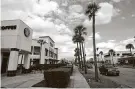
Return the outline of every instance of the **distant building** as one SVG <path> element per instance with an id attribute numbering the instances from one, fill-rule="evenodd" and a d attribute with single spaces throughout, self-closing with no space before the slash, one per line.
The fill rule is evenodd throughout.
<path id="1" fill-rule="evenodd" d="M 31 53 L 32 53 L 30 57 L 31 59 L 31 64 L 56 64 L 58 61 L 58 48 L 55 48 L 55 42 L 48 36 L 44 36 L 40 37 L 38 39 L 34 39 L 32 40 Z M 42 46 L 41 48 L 41 46 L 38 42 L 38 40 L 43 40 L 45 42 Z M 40 58 L 40 49 L 41 51 L 41 61 Z"/>
<path id="2" fill-rule="evenodd" d="M 104 54 L 104 60 L 107 64 L 108 63 L 112 64 L 114 61 L 114 64 L 120 63 L 120 60 L 122 60 L 126 63 L 128 63 L 128 62 L 127 58 L 132 57 L 133 57 L 134 54 L 135 56 L 135 51 L 132 52 L 132 56 L 131 53 L 128 51 L 116 51 L 114 56 L 113 57 L 113 62 L 111 56 L 107 53 L 108 54 Z"/>

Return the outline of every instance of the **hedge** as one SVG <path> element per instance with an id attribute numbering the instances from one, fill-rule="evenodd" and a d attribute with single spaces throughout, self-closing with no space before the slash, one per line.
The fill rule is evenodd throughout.
<path id="1" fill-rule="evenodd" d="M 31 66 L 32 71 L 33 70 L 46 70 L 60 67 L 65 66 L 67 65 L 65 64 L 37 64 L 39 65 Z"/>
<path id="2" fill-rule="evenodd" d="M 62 68 L 70 68 L 70 76 L 72 74 L 73 70 L 73 65 L 69 65 L 65 66 L 62 66 Z"/>
<path id="3" fill-rule="evenodd" d="M 44 71 L 44 78 L 46 82 L 46 86 L 48 87 L 57 88 L 63 88 L 67 87 L 68 83 L 69 83 L 71 70 L 70 68 L 54 68 L 56 69 L 51 69 Z"/>

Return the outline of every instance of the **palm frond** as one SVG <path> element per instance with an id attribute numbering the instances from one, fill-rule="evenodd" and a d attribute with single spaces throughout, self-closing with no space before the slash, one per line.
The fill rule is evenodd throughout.
<path id="1" fill-rule="evenodd" d="M 89 18 L 90 21 L 92 17 L 100 8 L 100 6 L 94 2 L 95 3 L 92 3 L 88 4 L 87 8 L 85 12 L 85 16 L 86 14 Z"/>

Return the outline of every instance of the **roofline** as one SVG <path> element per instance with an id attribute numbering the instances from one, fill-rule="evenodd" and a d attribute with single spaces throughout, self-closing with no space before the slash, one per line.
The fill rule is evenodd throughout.
<path id="1" fill-rule="evenodd" d="M 33 33 L 33 29 L 22 20 L 20 19 L 13 19 L 11 20 L 3 20 L 0 22 L 7 21 L 14 21 L 18 20 L 22 22 L 29 27 L 32 31 Z"/>
<path id="2" fill-rule="evenodd" d="M 19 20 L 21 19 L 12 19 L 10 20 L 1 20 L 1 22 L 4 21 L 10 21 Z"/>
<path id="3" fill-rule="evenodd" d="M 50 36 L 41 36 L 38 38 L 44 38 L 48 37 L 55 43 Z"/>

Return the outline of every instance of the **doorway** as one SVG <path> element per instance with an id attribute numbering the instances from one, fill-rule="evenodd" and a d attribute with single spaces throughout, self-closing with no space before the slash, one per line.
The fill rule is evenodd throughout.
<path id="1" fill-rule="evenodd" d="M 2 61 L 1 68 L 1 74 L 3 74 L 7 72 L 8 67 L 9 57 L 10 53 L 6 52 L 2 53 L 3 55 L 3 56 L 1 60 Z"/>

